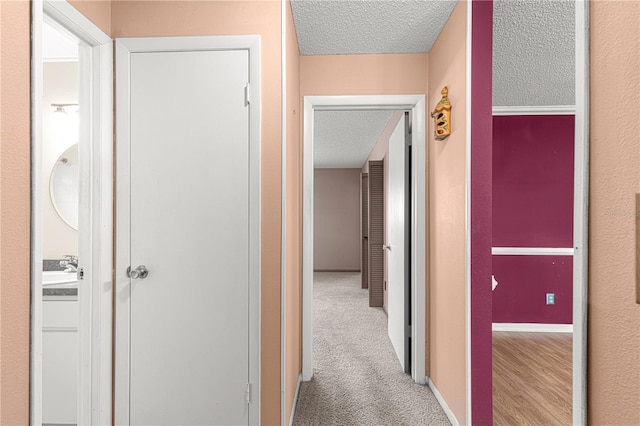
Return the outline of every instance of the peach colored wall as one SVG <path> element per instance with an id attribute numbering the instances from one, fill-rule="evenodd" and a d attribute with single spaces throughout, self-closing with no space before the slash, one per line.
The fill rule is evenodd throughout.
<path id="1" fill-rule="evenodd" d="M 634 201 L 636 193 L 640 192 L 640 139 L 640 73 L 640 1 L 593 1 L 591 5 L 590 75 L 591 99 L 589 242 L 588 417 L 590 425 L 640 425 L 640 305 L 635 304 L 635 219 L 638 214 Z"/>
<path id="2" fill-rule="evenodd" d="M 448 86 L 450 100 L 452 104 L 452 135 L 444 141 L 436 141 L 433 137 L 433 119 L 428 119 L 427 141 L 429 150 L 428 185 L 428 212 L 430 232 L 428 270 L 430 283 L 428 293 L 428 338 L 429 364 L 428 369 L 431 378 L 460 423 L 466 424 L 466 354 L 465 315 L 466 297 L 465 268 L 465 215 L 466 109 L 466 2 L 460 1 L 429 53 L 429 97 L 427 108 L 431 111 L 441 98 L 440 92 L 443 86 Z"/>
<path id="3" fill-rule="evenodd" d="M 314 270 L 325 271 L 337 270 L 354 271 L 360 271 L 360 169 L 346 168 L 316 168 L 314 172 Z"/>
<path id="4" fill-rule="evenodd" d="M 286 8 L 287 17 L 286 28 L 286 59 L 287 63 L 286 72 L 287 77 L 286 84 L 287 97 L 286 102 L 286 122 L 287 126 L 286 159 L 286 258 L 285 343 L 286 347 L 285 386 L 285 424 L 288 424 L 299 375 L 301 371 L 301 309 L 302 257 L 302 152 L 300 130 L 299 62 L 300 58 L 298 44 L 289 1 L 287 1 Z"/>
<path id="5" fill-rule="evenodd" d="M 109 36 L 111 33 L 111 0 L 106 1 L 104 0 L 68 0 L 72 5 L 85 16 L 89 19 L 104 32 Z"/>
<path id="6" fill-rule="evenodd" d="M 281 420 L 281 369 L 280 302 L 281 224 L 281 16 L 281 1 L 114 1 L 112 7 L 112 37 L 203 35 L 261 34 L 261 122 L 262 127 L 261 154 L 261 224 L 262 228 L 261 271 L 261 296 L 262 300 L 261 335 L 261 419 L 263 424 L 279 424 Z"/>
<path id="7" fill-rule="evenodd" d="M 300 56 L 300 86 L 301 96 L 318 95 L 399 94 L 427 94 L 428 53 L 417 53 L 415 54 L 373 54 Z"/>
<path id="8" fill-rule="evenodd" d="M 1 66 L 0 94 L 0 220 L 2 233 L 0 239 L 0 424 L 7 425 L 27 424 L 29 417 L 29 376 L 30 232 L 30 3 L 23 1 L 1 1 L 0 35 Z"/>

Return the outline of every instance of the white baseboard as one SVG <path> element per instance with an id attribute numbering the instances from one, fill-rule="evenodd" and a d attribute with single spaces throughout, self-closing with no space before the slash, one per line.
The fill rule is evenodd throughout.
<path id="1" fill-rule="evenodd" d="M 430 389 L 431 389 L 442 408 L 453 426 L 459 426 L 460 424 L 444 399 L 431 379 L 427 377 L 427 382 Z"/>
<path id="2" fill-rule="evenodd" d="M 573 333 L 573 324 L 550 324 L 528 323 L 492 323 L 492 330 L 495 331 L 525 332 L 544 332 L 567 333 Z"/>
<path id="3" fill-rule="evenodd" d="M 297 381 L 296 390 L 295 392 L 291 410 L 290 414 L 289 425 L 290 426 L 292 426 L 296 407 L 297 403 L 298 396 L 302 380 L 302 374 L 299 374 L 298 380 Z"/>

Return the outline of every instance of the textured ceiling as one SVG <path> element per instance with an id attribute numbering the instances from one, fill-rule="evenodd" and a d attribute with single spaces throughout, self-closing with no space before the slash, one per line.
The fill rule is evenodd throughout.
<path id="1" fill-rule="evenodd" d="M 69 61 L 78 59 L 78 43 L 55 29 L 48 24 L 44 22 L 42 35 L 43 45 L 43 59 L 46 61 Z"/>
<path id="2" fill-rule="evenodd" d="M 440 0 L 293 0 L 291 4 L 301 55 L 380 53 L 405 53 L 428 52 L 448 19 L 458 1 Z"/>
<path id="3" fill-rule="evenodd" d="M 494 5 L 493 70 L 493 106 L 524 106 L 573 105 L 575 101 L 575 89 L 574 2 L 570 0 L 495 0 Z"/>
<path id="4" fill-rule="evenodd" d="M 570 105 L 575 104 L 574 4 L 572 0 L 494 0 L 493 60 L 493 105 L 498 106 L 525 106 Z M 456 4 L 456 1 L 409 0 L 291 0 L 293 14 L 301 55 L 335 54 L 425 52 L 429 51 Z M 315 167 L 361 167 L 392 114 L 388 111 L 350 111 L 334 112 L 316 112 L 315 125 Z"/>
<path id="5" fill-rule="evenodd" d="M 393 111 L 316 111 L 314 118 L 314 168 L 361 168 L 392 115 Z"/>

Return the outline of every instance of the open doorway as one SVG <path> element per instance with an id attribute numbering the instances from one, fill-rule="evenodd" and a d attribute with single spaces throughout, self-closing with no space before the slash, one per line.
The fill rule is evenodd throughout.
<path id="1" fill-rule="evenodd" d="M 318 284 L 321 277 L 357 277 L 360 282 L 359 288 L 365 287 L 359 296 L 367 307 L 378 308 L 388 319 L 379 331 L 389 338 L 396 355 L 395 365 L 399 363 L 406 373 L 411 373 L 411 337 L 410 333 L 411 293 L 410 249 L 411 245 L 410 221 L 411 217 L 411 141 L 409 112 L 380 110 L 362 111 L 319 111 L 315 112 L 314 151 L 314 253 L 315 291 L 319 291 Z M 351 321 L 344 319 L 343 327 L 367 324 L 364 320 Z M 324 298 L 315 293 L 314 312 Z M 315 329 L 317 338 L 320 329 L 319 325 Z M 363 353 L 376 351 L 363 348 Z M 358 335 L 371 333 L 352 331 Z"/>
<path id="2" fill-rule="evenodd" d="M 495 1 L 493 5 L 493 192 L 493 296 L 492 300 L 493 340 L 493 424 L 535 423 L 546 424 L 584 424 L 586 420 L 585 390 L 586 380 L 585 358 L 586 304 L 586 232 L 587 142 L 584 132 L 588 83 L 585 75 L 587 14 L 584 3 L 571 1 L 519 3 Z"/>
<path id="3" fill-rule="evenodd" d="M 316 111 L 358 110 L 389 110 L 393 109 L 410 111 L 413 141 L 425 141 L 425 100 L 423 95 L 407 95 L 403 96 L 305 96 L 304 137 L 305 135 L 303 206 L 304 206 L 303 243 L 305 253 L 313 253 L 314 199 L 314 127 Z M 412 323 L 416 325 L 411 330 L 413 344 L 411 378 L 420 384 L 425 382 L 425 304 L 416 302 L 425 300 L 425 264 L 414 259 L 425 259 L 425 239 L 426 235 L 424 214 L 425 210 L 425 156 L 424 143 L 414 144 L 414 151 L 411 164 L 413 186 L 411 190 L 412 205 L 411 226 L 413 233 L 411 252 L 411 287 L 413 298 L 412 311 Z M 305 255 L 303 267 L 303 380 L 310 380 L 313 375 L 313 256 Z"/>
<path id="4" fill-rule="evenodd" d="M 313 373 L 326 384 L 327 376 L 334 376 L 331 389 L 352 387 L 347 393 L 353 398 L 374 388 L 376 383 L 393 383 L 398 379 L 398 386 L 408 386 L 405 394 L 427 392 L 440 411 L 439 405 L 432 394 L 414 383 L 424 383 L 425 347 L 424 261 L 411 261 L 417 250 L 425 257 L 424 200 L 424 144 L 411 156 L 412 141 L 424 141 L 424 96 L 357 96 L 350 99 L 351 104 L 341 105 L 345 97 L 305 97 L 305 130 L 313 129 L 313 138 L 305 141 L 305 165 L 304 202 L 312 208 L 304 213 L 304 248 L 313 247 L 313 262 L 308 262 L 303 273 L 303 351 L 313 355 L 314 360 L 303 357 L 303 376 L 309 370 L 308 381 Z M 358 137 L 354 135 L 337 144 L 339 156 L 335 161 L 327 161 L 322 136 L 325 127 L 344 134 L 335 121 L 336 116 L 347 122 L 364 121 L 364 127 L 355 133 L 376 132 L 375 140 L 356 163 L 337 167 L 345 157 L 345 146 Z M 297 416 L 306 413 L 307 390 L 303 383 L 298 403 Z M 362 289 L 361 264 L 367 264 L 368 288 Z M 331 108 L 316 108 L 322 100 L 339 102 Z M 418 327 L 407 326 L 406 321 L 413 321 L 420 315 Z M 314 329 L 306 329 L 306 319 L 314 322 Z M 414 221 L 422 223 L 416 234 Z M 373 368 L 373 364 L 380 368 L 380 378 Z M 419 411 L 425 407 L 416 402 L 415 409 Z M 389 388 L 374 393 L 387 395 Z M 324 123 L 334 116 L 334 125 Z M 390 417 L 399 410 L 388 409 Z M 350 224 L 345 223 L 344 216 L 351 217 Z M 313 348 L 306 347 L 305 342 L 313 342 Z M 415 418 L 420 415 L 416 411 L 408 417 Z M 413 338 L 422 344 L 411 345 Z M 422 209 L 412 207 L 422 202 Z M 416 219 L 420 211 L 423 217 Z M 424 397 L 416 395 L 417 401 Z"/>
<path id="5" fill-rule="evenodd" d="M 42 187 L 43 191 L 40 195 L 43 215 L 42 222 L 42 309 L 43 313 L 42 336 L 42 423 L 47 424 L 77 424 L 77 412 L 79 368 L 79 325 L 78 276 L 79 192 L 80 188 L 78 147 L 79 137 L 79 117 L 78 93 L 79 85 L 78 40 L 44 22 L 43 27 L 43 130 Z"/>
<path id="6" fill-rule="evenodd" d="M 30 402 L 32 424 L 105 424 L 110 422 L 111 390 L 111 298 L 112 120 L 112 56 L 111 39 L 67 2 L 35 2 L 32 7 L 32 168 L 31 339 Z"/>

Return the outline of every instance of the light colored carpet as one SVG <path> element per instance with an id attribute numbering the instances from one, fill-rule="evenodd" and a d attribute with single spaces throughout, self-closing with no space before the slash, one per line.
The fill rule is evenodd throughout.
<path id="1" fill-rule="evenodd" d="M 301 426 L 316 425 L 450 425 L 447 417 L 428 387 L 416 385 L 409 375 L 405 375 L 387 334 L 387 317 L 381 308 L 369 308 L 368 303 L 368 291 L 360 288 L 360 273 L 343 273 L 317 272 L 314 277 L 314 379 L 301 383 L 293 424 Z"/>

